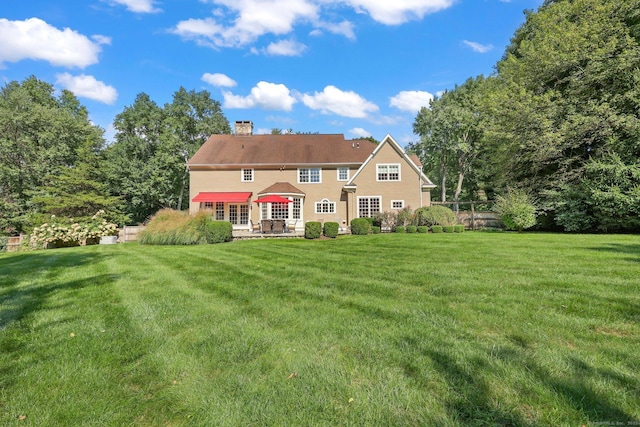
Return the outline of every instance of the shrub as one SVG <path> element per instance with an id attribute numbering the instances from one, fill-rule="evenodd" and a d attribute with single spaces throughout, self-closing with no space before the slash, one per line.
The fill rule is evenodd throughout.
<path id="1" fill-rule="evenodd" d="M 324 225 L 324 231 L 323 229 L 324 236 L 331 238 L 333 238 L 337 237 L 339 229 L 339 224 L 336 222 L 326 222 Z"/>
<path id="2" fill-rule="evenodd" d="M 396 212 L 396 224 L 398 225 L 405 226 L 412 223 L 414 217 L 411 208 L 408 206 Z"/>
<path id="3" fill-rule="evenodd" d="M 454 232 L 459 233 L 460 233 L 464 232 L 465 228 L 465 226 L 461 224 L 454 226 Z"/>
<path id="4" fill-rule="evenodd" d="M 355 235 L 368 235 L 372 227 L 369 222 L 366 218 L 355 218 L 351 220 L 351 233 Z"/>
<path id="5" fill-rule="evenodd" d="M 6 252 L 8 243 L 8 237 L 2 236 L 0 236 L 0 252 Z"/>
<path id="6" fill-rule="evenodd" d="M 438 225 L 434 225 L 430 227 L 432 228 L 431 229 L 432 233 L 442 233 L 443 231 L 443 227 Z"/>
<path id="7" fill-rule="evenodd" d="M 213 221 L 210 214 L 204 212 L 200 212 L 192 216 L 186 212 L 166 209 L 160 211 L 152 218 L 147 226 L 138 236 L 138 242 L 141 244 L 156 245 L 191 245 L 198 244 L 227 242 L 232 240 L 232 227 L 231 223 L 224 221 Z"/>
<path id="8" fill-rule="evenodd" d="M 381 227 L 377 226 L 372 226 L 371 228 L 372 234 L 380 234 L 381 232 Z"/>
<path id="9" fill-rule="evenodd" d="M 396 225 L 393 231 L 396 233 L 406 233 L 406 231 L 405 227 L 400 225 Z"/>
<path id="10" fill-rule="evenodd" d="M 384 211 L 386 212 L 376 213 L 376 220 L 373 225 L 377 226 L 381 228 L 381 230 L 392 230 L 396 223 L 396 216 L 394 212 Z"/>
<path id="11" fill-rule="evenodd" d="M 428 226 L 417 226 L 417 232 L 420 233 L 428 233 Z"/>
<path id="12" fill-rule="evenodd" d="M 525 191 L 519 190 L 513 190 L 509 189 L 506 195 L 497 197 L 493 208 L 500 216 L 503 223 L 508 230 L 514 230 L 521 232 L 525 229 L 532 227 L 536 224 L 536 208 Z"/>
<path id="13" fill-rule="evenodd" d="M 233 234 L 232 236 L 233 227 L 231 223 L 227 221 L 207 221 L 204 226 L 204 229 L 206 238 L 206 242 L 210 244 L 228 242 L 233 240 Z"/>
<path id="14" fill-rule="evenodd" d="M 428 226 L 439 225 L 446 226 L 455 225 L 457 221 L 455 214 L 452 210 L 444 206 L 436 205 L 417 209 L 414 213 L 413 220 L 413 225 L 420 226 Z"/>
<path id="15" fill-rule="evenodd" d="M 409 225 L 411 226 L 406 226 L 406 232 L 409 233 L 415 233 L 417 232 L 417 228 L 418 227 L 414 226 Z"/>
<path id="16" fill-rule="evenodd" d="M 109 222 L 104 218 L 105 211 L 100 210 L 88 220 L 81 222 L 75 222 L 70 218 L 58 218 L 54 215 L 51 216 L 50 222 L 45 223 L 33 229 L 29 241 L 32 248 L 45 248 L 64 247 L 91 244 L 95 244 L 103 236 L 116 235 L 118 231 L 117 225 Z"/>
<path id="17" fill-rule="evenodd" d="M 320 222 L 314 221 L 310 221 L 305 223 L 305 238 L 308 239 L 316 239 L 320 237 L 322 233 L 322 225 Z"/>
<path id="18" fill-rule="evenodd" d="M 444 232 L 447 233 L 454 233 L 455 231 L 455 226 L 451 225 L 452 226 L 444 226 L 442 227 Z"/>

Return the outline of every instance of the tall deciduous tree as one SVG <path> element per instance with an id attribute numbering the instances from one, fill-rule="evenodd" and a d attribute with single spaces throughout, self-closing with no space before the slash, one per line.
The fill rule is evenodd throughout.
<path id="1" fill-rule="evenodd" d="M 421 139 L 418 143 L 410 145 L 410 149 L 418 154 L 428 171 L 439 178 L 441 194 L 441 201 L 446 201 L 447 187 L 447 181 L 450 176 L 457 178 L 453 193 L 453 200 L 458 203 L 465 179 L 474 166 L 479 151 L 482 138 L 481 113 L 479 100 L 482 94 L 485 79 L 481 76 L 476 78 L 470 78 L 462 86 L 456 86 L 454 90 L 446 92 L 439 98 L 434 98 L 430 103 L 429 108 L 423 107 L 418 114 L 414 123 L 414 133 L 420 135 Z"/>
<path id="2" fill-rule="evenodd" d="M 495 151 L 507 155 L 493 155 L 494 178 L 502 184 L 519 183 L 538 196 L 544 211 L 566 230 L 612 229 L 611 225 L 594 213 L 592 200 L 585 200 L 583 188 L 611 188 L 616 186 L 615 174 L 602 174 L 596 179 L 592 172 L 595 164 L 603 171 L 637 167 L 640 154 L 640 66 L 640 0 L 562 0 L 546 2 L 537 13 L 528 13 L 525 24 L 517 31 L 502 61 L 498 64 L 497 89 L 488 99 L 492 109 L 490 131 Z M 619 229 L 629 229 L 630 223 L 620 223 Z M 634 198 L 634 191 L 624 193 Z M 623 212 L 626 206 L 619 205 Z"/>
<path id="3" fill-rule="evenodd" d="M 221 109 L 219 102 L 212 99 L 207 91 L 195 92 L 181 88 L 174 94 L 172 103 L 160 107 L 146 94 L 142 93 L 138 95 L 134 103 L 117 116 L 114 125 L 116 129 L 116 140 L 106 151 L 108 175 L 113 194 L 122 196 L 125 201 L 125 210 L 133 222 L 142 222 L 161 208 L 183 209 L 185 196 L 189 194 L 186 162 L 206 140 L 211 134 L 222 133 L 230 133 L 230 126 Z"/>
<path id="4" fill-rule="evenodd" d="M 32 215 L 38 208 L 32 203 L 31 196 L 35 189 L 45 184 L 48 176 L 57 174 L 61 169 L 75 165 L 77 157 L 77 150 L 87 139 L 102 140 L 102 130 L 91 123 L 86 110 L 71 92 L 64 90 L 56 98 L 53 86 L 34 77 L 30 77 L 20 83 L 14 81 L 5 85 L 0 92 L 0 233 L 15 233 L 22 232 L 31 225 Z"/>

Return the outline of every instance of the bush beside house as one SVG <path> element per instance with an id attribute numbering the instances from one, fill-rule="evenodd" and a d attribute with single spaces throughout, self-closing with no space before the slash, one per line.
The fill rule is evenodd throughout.
<path id="1" fill-rule="evenodd" d="M 365 235 L 369 234 L 372 226 L 368 218 L 355 218 L 351 220 L 351 234 L 356 235 Z"/>
<path id="2" fill-rule="evenodd" d="M 339 224 L 336 222 L 328 222 L 324 223 L 324 228 L 323 233 L 325 237 L 334 238 L 338 237 L 339 228 Z"/>
<path id="3" fill-rule="evenodd" d="M 138 242 L 141 244 L 156 245 L 187 245 L 228 242 L 232 240 L 232 223 L 224 221 L 214 221 L 208 213 L 202 212 L 190 216 L 187 212 L 166 209 L 158 212 L 151 220 L 145 229 L 138 235 Z"/>
<path id="4" fill-rule="evenodd" d="M 305 238 L 308 239 L 315 239 L 319 238 L 322 234 L 322 225 L 320 222 L 314 221 L 310 221 L 306 223 L 305 224 Z"/>

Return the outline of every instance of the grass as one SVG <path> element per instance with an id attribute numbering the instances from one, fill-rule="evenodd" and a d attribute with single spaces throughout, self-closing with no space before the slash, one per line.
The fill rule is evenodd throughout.
<path id="1" fill-rule="evenodd" d="M 295 425 L 520 426 L 555 425 L 579 426 L 605 422 L 621 425 L 640 425 L 640 236 L 625 236 L 483 233 L 389 235 L 385 234 L 312 241 L 299 239 L 245 241 L 217 245 L 166 247 L 120 244 L 0 255 L 0 425 L 278 426 Z"/>

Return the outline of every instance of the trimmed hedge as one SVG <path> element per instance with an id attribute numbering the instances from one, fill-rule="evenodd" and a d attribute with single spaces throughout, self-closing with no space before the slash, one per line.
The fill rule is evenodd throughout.
<path id="1" fill-rule="evenodd" d="M 461 224 L 454 226 L 454 232 L 459 233 L 460 233 L 464 232 L 465 228 L 465 226 Z"/>
<path id="2" fill-rule="evenodd" d="M 432 228 L 431 229 L 432 233 L 442 233 L 443 231 L 443 227 L 438 225 L 434 225 L 430 227 Z"/>
<path id="3" fill-rule="evenodd" d="M 406 233 L 406 230 L 404 226 L 395 226 L 393 231 L 395 232 L 393 233 Z"/>
<path id="4" fill-rule="evenodd" d="M 372 226 L 367 218 L 355 218 L 351 220 L 351 233 L 354 235 L 365 235 L 369 234 Z"/>
<path id="5" fill-rule="evenodd" d="M 336 222 L 327 222 L 324 224 L 324 228 L 323 232 L 324 236 L 331 238 L 333 238 L 337 237 L 339 229 L 339 224 Z"/>
<path id="6" fill-rule="evenodd" d="M 233 234 L 232 236 L 233 227 L 231 223 L 227 221 L 207 221 L 205 224 L 205 228 L 206 242 L 210 244 L 228 242 L 233 240 Z"/>
<path id="7" fill-rule="evenodd" d="M 429 230 L 428 226 L 417 226 L 417 232 L 420 233 L 428 233 L 428 229 Z"/>
<path id="8" fill-rule="evenodd" d="M 446 233 L 454 233 L 455 231 L 455 226 L 451 225 L 452 226 L 443 226 L 443 231 Z"/>
<path id="9" fill-rule="evenodd" d="M 381 232 L 381 227 L 377 226 L 373 226 L 371 227 L 372 233 L 373 234 L 380 234 Z"/>
<path id="10" fill-rule="evenodd" d="M 406 226 L 406 232 L 409 233 L 416 233 L 417 231 L 417 227 L 415 226 Z"/>
<path id="11" fill-rule="evenodd" d="M 320 222 L 314 221 L 310 221 L 306 223 L 305 224 L 305 238 L 308 239 L 316 239 L 320 237 L 322 233 L 322 225 Z"/>

